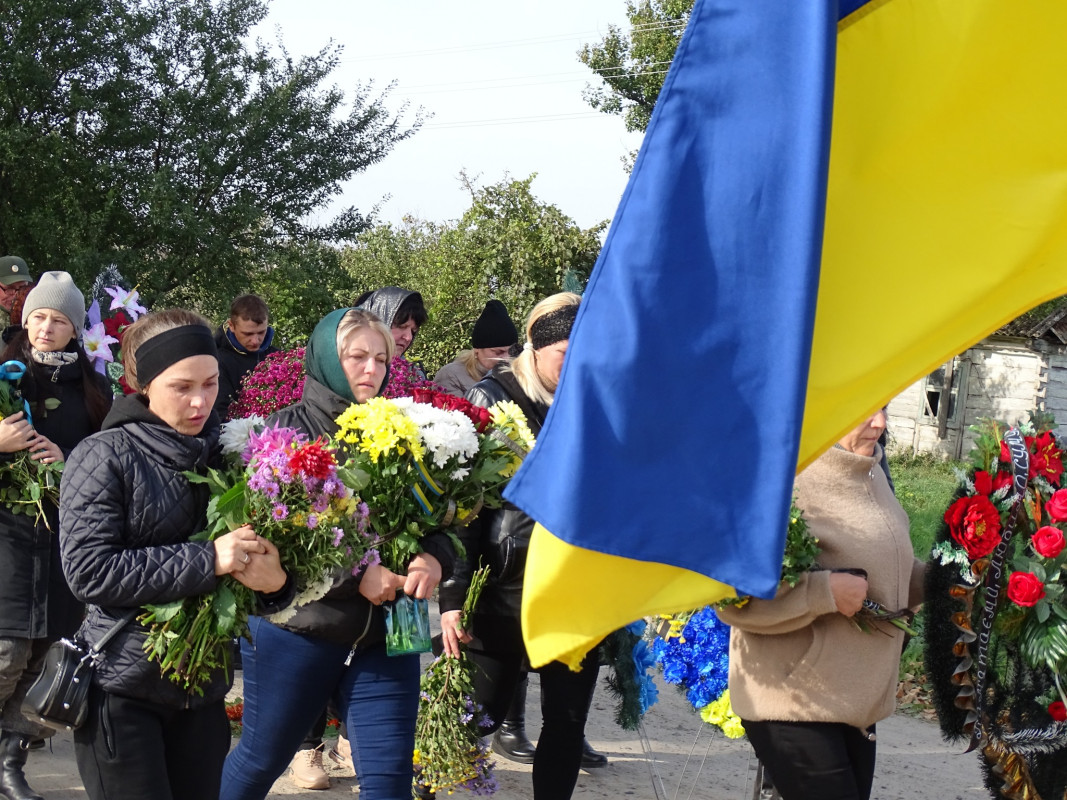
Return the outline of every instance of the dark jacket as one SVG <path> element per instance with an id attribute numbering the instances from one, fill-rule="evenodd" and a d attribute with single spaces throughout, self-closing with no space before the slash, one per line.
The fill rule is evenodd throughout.
<path id="1" fill-rule="evenodd" d="M 214 545 L 210 542 L 191 542 L 189 537 L 206 527 L 207 486 L 189 484 L 185 471 L 205 472 L 218 453 L 218 420 L 213 414 L 201 436 L 179 434 L 149 410 L 141 395 L 129 395 L 116 400 L 100 432 L 79 444 L 69 458 L 61 488 L 60 523 L 63 568 L 74 594 L 91 605 L 79 635 L 94 644 L 128 610 L 147 604 L 159 604 L 212 591 L 216 586 Z M 200 695 L 191 694 L 160 674 L 159 664 L 149 661 L 143 650 L 146 630 L 137 620 L 129 622 L 106 647 L 105 658 L 95 673 L 94 683 L 113 693 L 176 708 L 200 706 L 224 698 L 232 679 L 221 669 L 215 671 Z"/>
<path id="2" fill-rule="evenodd" d="M 457 560 L 453 578 L 442 585 L 439 591 L 441 612 L 461 609 L 470 581 L 470 577 L 480 560 L 490 568 L 490 574 L 474 615 L 473 634 L 482 639 L 499 638 L 506 629 L 510 639 L 517 635 L 527 551 L 535 521 L 511 503 L 505 502 L 501 508 L 485 510 L 468 526 L 457 533 L 466 551 L 465 557 Z M 513 401 L 523 410 L 532 434 L 539 435 L 548 407 L 528 399 L 508 367 L 497 366 L 486 378 L 476 384 L 467 394 L 467 400 L 487 408 L 500 401 Z M 521 638 L 514 645 L 521 647 Z"/>
<path id="3" fill-rule="evenodd" d="M 218 327 L 215 340 L 218 352 L 219 368 L 219 391 L 214 407 L 221 420 L 228 419 L 228 408 L 238 395 L 243 378 L 270 354 L 278 352 L 279 348 L 272 345 L 273 337 L 273 328 L 268 328 L 268 332 L 263 344 L 258 351 L 251 352 L 244 350 L 227 331 L 226 325 Z"/>
<path id="4" fill-rule="evenodd" d="M 59 513 L 56 505 L 45 503 L 45 519 L 37 523 L 34 514 L 17 514 L 0 505 L 0 636 L 37 639 L 56 639 L 74 634 L 82 618 L 84 606 L 74 598 L 63 576 L 59 552 Z M 55 367 L 39 365 L 22 381 L 23 396 L 29 401 L 35 429 L 59 446 L 66 458 L 77 444 L 96 430 L 85 405 L 84 374 L 79 363 Z M 45 397 L 59 400 L 58 408 L 49 410 L 36 401 Z M 105 379 L 93 373 L 103 395 L 110 398 L 110 390 Z M 40 387 L 34 376 L 47 381 L 47 386 Z M 3 454 L 8 459 L 16 454 Z"/>
<path id="5" fill-rule="evenodd" d="M 321 599 L 300 607 L 293 616 L 279 627 L 298 633 L 317 637 L 340 644 L 366 646 L 384 641 L 385 632 L 384 615 L 381 607 L 375 606 L 359 593 L 359 576 L 344 578 Z M 313 438 L 323 435 L 333 435 L 338 429 L 335 419 L 347 409 L 350 403 L 308 375 L 300 402 L 277 412 L 268 419 L 268 424 L 296 428 Z M 430 533 L 421 538 L 422 549 L 440 561 L 443 579 L 451 576 L 455 554 L 451 541 L 445 533 Z"/>

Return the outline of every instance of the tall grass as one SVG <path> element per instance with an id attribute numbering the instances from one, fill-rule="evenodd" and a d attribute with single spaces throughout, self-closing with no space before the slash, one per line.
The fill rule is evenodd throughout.
<path id="1" fill-rule="evenodd" d="M 945 511 L 956 489 L 957 482 L 952 468 L 959 462 L 943 461 L 929 454 L 892 456 L 888 459 L 897 497 L 907 513 L 911 523 L 911 537 L 914 551 L 917 557 L 924 560 L 928 558 Z"/>

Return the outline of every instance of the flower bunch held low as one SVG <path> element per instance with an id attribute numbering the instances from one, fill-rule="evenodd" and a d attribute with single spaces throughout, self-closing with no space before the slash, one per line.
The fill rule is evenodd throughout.
<path id="1" fill-rule="evenodd" d="M 29 451 L 25 449 L 10 454 L 9 458 L 0 461 L 0 473 L 7 487 L 0 488 L 0 500 L 6 508 L 17 514 L 32 514 L 49 528 L 44 509 L 45 502 L 58 506 L 60 481 L 63 469 L 63 462 L 46 463 L 32 458 Z M 29 406 L 23 398 L 19 388 L 21 380 L 26 371 L 26 366 L 20 362 L 10 361 L 0 366 L 0 420 L 22 411 L 32 426 L 32 419 Z M 50 397 L 45 403 L 48 409 L 58 408 L 58 401 Z"/>
<path id="2" fill-rule="evenodd" d="M 305 379 L 304 361 L 305 347 L 271 353 L 243 378 L 238 394 L 228 410 L 229 418 L 236 419 L 257 416 L 265 418 L 279 410 L 299 402 L 302 396 Z"/>
<path id="3" fill-rule="evenodd" d="M 430 530 L 445 529 L 469 523 L 482 507 L 500 505 L 500 491 L 533 441 L 520 434 L 526 423 L 519 409 L 497 409 L 498 426 L 493 420 L 493 409 L 484 420 L 485 411 L 454 397 L 451 408 L 434 392 L 421 396 L 423 400 L 374 398 L 362 404 L 353 404 L 338 419 L 338 440 L 348 446 L 353 465 L 368 477 L 362 495 L 372 510 L 370 519 L 381 544 L 381 560 L 391 570 L 402 573 L 411 557 L 420 551 L 419 538 Z"/>
<path id="4" fill-rule="evenodd" d="M 187 472 L 189 482 L 207 484 L 212 495 L 208 508 L 208 529 L 199 536 L 208 541 L 246 524 L 278 547 L 282 565 L 296 583 L 296 599 L 287 609 L 272 616 L 273 621 L 284 622 L 300 606 L 323 597 L 335 583 L 379 560 L 367 522 L 368 511 L 355 492 L 364 476 L 339 464 L 335 447 L 329 441 L 314 440 L 291 428 L 262 427 L 262 419 L 252 418 L 225 424 L 222 438 L 223 446 L 233 465 L 225 470 L 212 470 L 205 476 Z M 224 576 L 213 593 L 147 608 L 141 620 L 151 627 L 145 649 L 176 682 L 193 691 L 208 678 L 212 670 L 229 664 L 229 641 L 245 632 L 248 614 L 255 608 L 255 594 L 230 576 Z"/>
<path id="5" fill-rule="evenodd" d="M 491 795 L 499 788 L 493 772 L 494 763 L 483 740 L 484 730 L 492 724 L 473 698 L 472 664 L 463 651 L 458 659 L 443 655 L 432 662 L 422 676 L 414 755 L 415 782 L 431 792 L 452 791 L 462 788 L 476 795 Z M 477 569 L 472 576 L 461 614 L 461 625 L 465 627 L 488 577 L 488 568 Z"/>

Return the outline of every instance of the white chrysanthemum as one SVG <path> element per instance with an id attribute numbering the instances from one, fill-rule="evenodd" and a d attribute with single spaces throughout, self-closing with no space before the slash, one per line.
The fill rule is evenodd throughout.
<path id="1" fill-rule="evenodd" d="M 224 454 L 241 454 L 247 446 L 250 434 L 256 430 L 262 429 L 265 424 L 265 419 L 257 414 L 246 418 L 236 419 L 227 422 L 222 425 L 220 437 L 220 443 Z"/>
<path id="2" fill-rule="evenodd" d="M 457 469 L 451 474 L 451 478 L 456 481 L 461 481 L 465 479 L 470 473 L 470 469 L 466 467 L 462 467 Z"/>
<path id="3" fill-rule="evenodd" d="M 429 404 L 415 403 L 402 404 L 398 402 L 405 415 L 417 425 L 424 446 L 433 463 L 440 468 L 444 468 L 452 458 L 457 458 L 461 464 L 468 462 L 479 451 L 479 444 L 475 427 L 468 417 L 460 412 L 435 408 Z"/>
<path id="4" fill-rule="evenodd" d="M 276 624 L 283 624 L 292 618 L 300 607 L 320 599 L 334 586 L 336 575 L 332 572 L 328 572 L 322 576 L 320 580 L 310 584 L 301 592 L 296 595 L 291 605 L 273 614 L 267 616 L 268 620 Z"/>

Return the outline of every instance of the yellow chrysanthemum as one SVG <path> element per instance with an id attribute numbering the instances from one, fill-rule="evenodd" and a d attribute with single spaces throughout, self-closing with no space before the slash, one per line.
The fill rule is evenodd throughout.
<path id="1" fill-rule="evenodd" d="M 702 708 L 699 713 L 704 721 L 720 728 L 728 738 L 734 739 L 743 737 L 745 733 L 741 720 L 733 711 L 730 702 L 729 690 L 727 690 L 715 701 Z"/>
<path id="2" fill-rule="evenodd" d="M 510 401 L 501 401 L 488 408 L 493 427 L 504 434 L 525 452 L 529 452 L 535 444 L 535 438 L 528 426 L 525 416 L 517 404 Z M 522 459 L 516 454 L 512 454 L 507 465 L 500 473 L 502 477 L 512 477 L 522 463 Z"/>
<path id="3" fill-rule="evenodd" d="M 424 453 L 417 425 L 389 400 L 384 398 L 374 398 L 364 403 L 351 405 L 336 421 L 339 427 L 337 438 L 345 443 L 353 445 L 376 461 L 383 455 L 394 453 L 401 455 L 409 452 L 417 459 L 423 459 Z"/>

